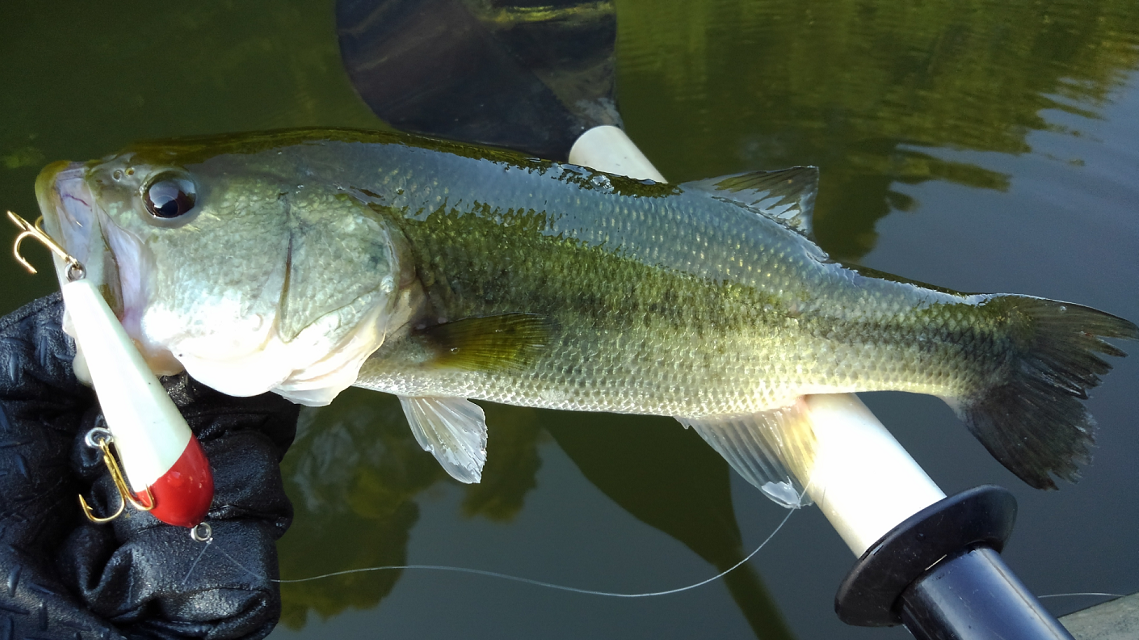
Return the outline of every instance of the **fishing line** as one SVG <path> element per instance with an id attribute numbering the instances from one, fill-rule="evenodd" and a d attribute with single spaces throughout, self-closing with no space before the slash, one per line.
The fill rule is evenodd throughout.
<path id="1" fill-rule="evenodd" d="M 1100 597 L 1106 597 L 1119 598 L 1124 597 L 1124 594 L 1105 593 L 1097 592 L 1077 592 L 1073 593 L 1064 593 L 1043 595 L 1035 596 L 1039 599 L 1061 597 L 1079 596 Z"/>
<path id="2" fill-rule="evenodd" d="M 714 576 L 696 583 L 677 588 L 660 591 L 637 593 L 624 593 L 587 589 L 558 584 L 486 570 L 442 565 L 401 565 L 379 566 L 338 571 L 311 577 L 295 579 L 268 579 L 271 583 L 292 584 L 314 581 L 337 576 L 389 570 L 414 570 L 441 571 L 470 574 L 501 579 L 557 590 L 588 595 L 623 598 L 638 598 L 670 595 L 694 589 L 716 581 L 747 562 L 769 543 L 788 521 L 796 509 L 790 509 L 780 523 L 751 553 L 731 567 Z M 267 579 L 264 575 L 251 570 L 243 565 L 217 545 L 214 548 L 241 569 L 260 579 Z M 202 553 L 214 543 L 211 537 L 205 543 Z"/>
<path id="3" fill-rule="evenodd" d="M 338 571 L 305 578 L 293 579 L 269 579 L 268 581 L 280 584 L 294 584 L 314 581 L 338 576 L 389 570 L 425 570 L 463 573 L 495 578 L 557 590 L 588 595 L 623 598 L 638 598 L 670 595 L 698 588 L 721 578 L 749 561 L 772 540 L 788 521 L 795 509 L 790 509 L 778 526 L 747 556 L 731 567 L 714 576 L 693 584 L 673 589 L 654 592 L 632 593 L 624 593 L 585 589 L 479 569 L 440 565 L 389 565 Z M 1039 599 L 1065 597 L 1098 597 L 1118 598 L 1126 597 L 1122 594 L 1100 592 L 1071 592 L 1035 596 Z M 260 579 L 268 578 L 244 566 L 219 546 L 215 549 L 239 568 Z M 188 570 L 183 584 L 188 578 L 214 541 L 211 537 L 203 540 L 203 548 Z"/>
<path id="4" fill-rule="evenodd" d="M 181 583 L 185 585 L 193 571 L 204 556 L 209 547 L 212 542 L 212 537 L 204 540 L 205 543 L 201 551 L 188 569 L 186 574 Z"/>

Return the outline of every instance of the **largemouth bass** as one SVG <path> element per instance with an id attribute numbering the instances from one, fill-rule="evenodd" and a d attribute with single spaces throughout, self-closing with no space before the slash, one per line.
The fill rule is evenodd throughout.
<path id="1" fill-rule="evenodd" d="M 802 394 L 896 390 L 936 395 L 948 401 L 996 459 L 1033 487 L 1055 488 L 1053 476 L 1071 481 L 1088 458 L 1094 423 L 1081 402 L 1111 367 L 1097 354 L 1126 355 L 1100 338 L 1139 338 L 1135 323 L 1087 307 L 1014 294 L 969 295 L 874 275 L 833 262 L 808 236 L 818 172 L 808 166 L 673 185 L 641 181 L 500 151 L 388 132 L 299 130 L 145 143 L 87 164 L 56 163 L 43 171 L 36 188 L 48 231 L 84 264 L 157 374 L 182 370 L 228 395 L 250 395 L 273 391 L 302 404 L 325 405 L 350 384 L 398 395 L 417 440 L 462 482 L 479 480 L 488 441 L 483 411 L 469 399 L 548 408 L 671 415 L 695 429 L 746 478 L 782 504 L 796 504 L 803 487 L 796 473 L 811 441 L 799 428 Z"/>

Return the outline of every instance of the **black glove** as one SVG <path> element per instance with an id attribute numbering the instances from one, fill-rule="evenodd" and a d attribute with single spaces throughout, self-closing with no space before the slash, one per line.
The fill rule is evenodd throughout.
<path id="1" fill-rule="evenodd" d="M 249 398 L 233 398 L 214 392 L 182 374 L 162 381 L 196 434 L 212 466 L 216 493 L 206 521 L 213 529 L 211 544 L 193 541 L 187 529 L 168 525 L 130 507 L 110 525 L 90 524 L 80 511 L 76 494 L 83 493 L 98 515 L 112 513 L 119 499 L 99 453 L 85 444 L 84 437 L 101 416 L 93 391 L 76 381 L 72 371 L 73 343 L 60 329 L 62 304 L 58 295 L 36 301 L 0 320 L 0 638 L 260 638 L 270 633 L 280 614 L 275 543 L 291 522 L 291 506 L 283 491 L 278 464 L 294 436 L 298 407 L 272 394 Z"/>

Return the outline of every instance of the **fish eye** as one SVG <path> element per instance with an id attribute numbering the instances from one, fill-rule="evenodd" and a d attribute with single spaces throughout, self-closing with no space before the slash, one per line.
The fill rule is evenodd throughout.
<path id="1" fill-rule="evenodd" d="M 157 219 L 169 220 L 181 217 L 193 210 L 197 200 L 197 191 L 194 182 L 186 176 L 178 173 L 166 172 L 157 175 L 142 188 L 142 197 L 148 212 Z"/>

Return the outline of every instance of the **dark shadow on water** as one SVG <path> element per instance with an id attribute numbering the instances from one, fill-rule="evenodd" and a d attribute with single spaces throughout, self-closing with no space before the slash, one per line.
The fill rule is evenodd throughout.
<path id="1" fill-rule="evenodd" d="M 396 397 L 352 388 L 329 407 L 305 412 L 298 426 L 298 436 L 282 465 L 282 476 L 295 508 L 295 522 L 279 544 L 281 575 L 285 579 L 311 577 L 338 570 L 406 564 L 409 533 L 420 517 L 417 499 L 429 489 L 450 479 L 433 457 L 422 450 L 412 436 Z M 494 452 L 488 459 L 482 483 L 466 486 L 461 509 L 463 517 L 481 516 L 496 521 L 509 521 L 521 510 L 526 493 L 536 486 L 535 475 L 541 463 L 536 450 L 541 430 L 524 420 L 501 420 L 502 427 L 494 430 Z M 390 592 L 403 571 L 387 569 L 284 586 L 282 622 L 293 628 L 303 628 L 310 610 L 325 619 L 349 608 L 366 609 L 374 607 Z M 507 408 L 492 406 L 487 409 L 488 421 L 494 423 Z"/>
<path id="2" fill-rule="evenodd" d="M 591 414 L 585 419 L 571 415 L 549 412 L 545 427 L 588 480 L 633 516 L 677 539 L 721 572 L 741 562 L 745 553 L 731 500 L 728 465 L 692 431 L 680 428 L 674 420 L 656 417 Z M 726 587 L 758 639 L 789 639 L 793 637 L 752 564 L 743 564 L 723 578 Z"/>
<path id="3" fill-rule="evenodd" d="M 493 443 L 482 483 L 465 487 L 461 515 L 509 522 L 522 508 L 526 493 L 536 486 L 535 475 L 540 465 L 537 447 L 546 430 L 591 483 L 634 517 L 677 539 L 721 572 L 737 564 L 745 554 L 731 501 L 728 466 L 699 437 L 669 419 L 648 417 L 542 411 L 520 411 L 496 405 L 486 405 Z M 314 576 L 342 569 L 406 564 L 410 532 L 419 517 L 418 497 L 447 477 L 432 457 L 421 450 L 408 430 L 399 404 L 393 396 L 351 389 L 329 407 L 304 413 L 297 439 L 281 467 L 287 491 L 294 501 L 295 523 L 279 544 L 281 576 L 286 579 Z M 349 608 L 371 609 L 390 593 L 403 572 L 394 570 L 354 574 L 283 586 L 283 623 L 294 629 L 303 628 L 311 612 L 325 619 Z M 758 639 L 783 640 L 793 637 L 755 569 L 747 563 L 724 577 L 724 583 Z"/>
<path id="4" fill-rule="evenodd" d="M 424 456 L 407 428 L 398 401 L 389 395 L 352 391 L 331 407 L 304 413 L 298 427 L 297 439 L 282 464 L 282 475 L 295 512 L 293 525 L 278 545 L 282 578 L 305 578 L 343 569 L 405 564 L 409 534 L 420 513 L 414 497 L 447 475 L 430 455 Z M 393 570 L 364 573 L 282 587 L 284 624 L 294 629 L 303 627 L 310 610 L 325 619 L 349 608 L 371 608 L 390 592 L 402 572 Z"/>

